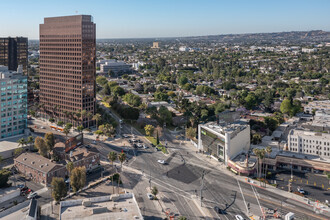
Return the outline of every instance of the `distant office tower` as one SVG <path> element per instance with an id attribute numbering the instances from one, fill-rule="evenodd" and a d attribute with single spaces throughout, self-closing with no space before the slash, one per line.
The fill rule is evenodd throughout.
<path id="1" fill-rule="evenodd" d="M 28 38 L 20 37 L 13 38 L 9 37 L 5 38 L 0 38 L 0 65 L 2 65 L 7 66 L 9 70 L 13 71 L 17 71 L 18 66 L 21 65 L 23 66 L 23 71 L 26 75 L 27 73 L 28 57 Z"/>
<path id="2" fill-rule="evenodd" d="M 159 42 L 153 42 L 153 44 L 152 48 L 157 48 L 158 50 L 159 46 Z"/>
<path id="3" fill-rule="evenodd" d="M 0 66 L 0 77 L 1 109 L 0 116 L 1 128 L 0 140 L 4 138 L 24 134 L 25 130 L 27 127 L 27 76 L 24 76 L 22 72 L 22 68 L 18 68 L 21 70 L 19 72 L 13 71 L 9 71 L 7 66 Z"/>
<path id="4" fill-rule="evenodd" d="M 39 61 L 40 67 L 40 109 L 44 118 L 51 118 L 60 119 L 65 122 L 72 121 L 75 126 L 81 123 L 85 126 L 87 125 L 87 117 L 82 118 L 79 114 L 82 110 L 95 114 L 96 82 L 95 83 L 96 76 L 95 66 L 96 54 L 96 26 L 90 15 L 74 15 L 76 16 L 53 17 L 44 19 L 44 24 L 40 24 L 40 57 Z"/>

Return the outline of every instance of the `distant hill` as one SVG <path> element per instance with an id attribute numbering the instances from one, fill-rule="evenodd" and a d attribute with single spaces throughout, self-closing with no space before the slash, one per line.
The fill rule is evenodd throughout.
<path id="1" fill-rule="evenodd" d="M 149 43 L 153 41 L 174 41 L 178 43 L 183 43 L 188 46 L 191 43 L 216 43 L 239 44 L 256 44 L 260 45 L 264 44 L 269 45 L 274 44 L 278 45 L 285 44 L 304 44 L 330 42 L 330 32 L 319 30 L 314 30 L 312 31 L 297 31 L 285 32 L 263 33 L 234 34 L 214 35 L 184 37 L 151 38 L 140 38 L 104 39 L 97 39 L 97 42 L 102 43 L 102 42 L 125 43 Z M 38 40 L 29 40 L 30 44 L 38 44 Z"/>
<path id="2" fill-rule="evenodd" d="M 320 42 L 330 42 L 330 32 L 319 30 L 315 30 L 311 31 L 298 31 L 286 32 L 264 33 L 238 34 L 216 35 L 201 36 L 191 37 L 178 38 L 178 39 L 191 41 L 192 40 L 203 41 L 207 41 L 223 43 L 261 43 L 270 44 L 274 43 L 279 44 L 283 43 L 284 44 L 292 43 L 315 42 L 315 43 Z"/>

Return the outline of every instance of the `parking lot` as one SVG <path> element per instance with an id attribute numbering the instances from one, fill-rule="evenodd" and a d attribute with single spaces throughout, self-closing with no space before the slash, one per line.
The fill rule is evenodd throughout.
<path id="1" fill-rule="evenodd" d="M 329 181 L 325 175 L 319 174 L 308 173 L 294 172 L 293 170 L 293 175 L 292 188 L 291 186 L 292 192 L 296 192 L 298 191 L 298 187 L 302 188 L 305 192 L 305 196 L 309 198 L 318 200 L 324 202 L 325 200 L 329 200 L 330 196 L 330 188 Z M 288 185 L 289 181 L 291 178 L 291 173 L 288 169 L 287 171 L 283 171 L 277 174 L 276 175 L 276 183 L 278 184 L 278 188 L 288 191 Z"/>

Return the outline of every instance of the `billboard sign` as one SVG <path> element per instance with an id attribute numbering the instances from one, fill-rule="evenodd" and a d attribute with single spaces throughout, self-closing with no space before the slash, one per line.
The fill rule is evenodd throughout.
<path id="1" fill-rule="evenodd" d="M 66 153 L 82 145 L 83 145 L 83 133 L 82 133 L 80 134 L 79 134 L 66 140 L 65 145 L 65 151 Z"/>

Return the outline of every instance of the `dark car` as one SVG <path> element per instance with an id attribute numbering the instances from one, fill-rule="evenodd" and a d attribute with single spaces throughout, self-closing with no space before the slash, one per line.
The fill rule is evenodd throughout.
<path id="1" fill-rule="evenodd" d="M 150 145 L 153 147 L 155 147 L 155 145 L 153 144 Z"/>

